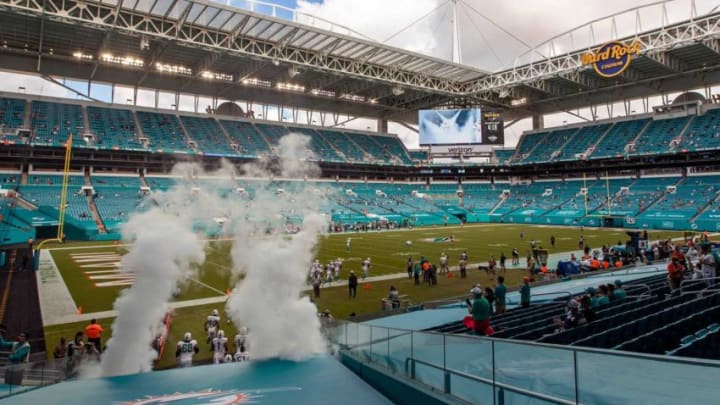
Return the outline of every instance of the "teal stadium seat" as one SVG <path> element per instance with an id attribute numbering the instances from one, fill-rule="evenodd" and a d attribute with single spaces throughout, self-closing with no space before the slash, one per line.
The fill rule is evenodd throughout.
<path id="1" fill-rule="evenodd" d="M 169 153 L 195 153 L 189 145 L 179 121 L 175 115 L 142 111 L 136 111 L 137 117 L 144 135 L 149 140 L 148 149 L 156 152 Z"/>
<path id="2" fill-rule="evenodd" d="M 90 131 L 96 136 L 96 146 L 102 149 L 129 150 L 147 150 L 139 140 L 132 110 L 114 109 L 88 106 L 87 109 Z"/>
<path id="3" fill-rule="evenodd" d="M 231 146 L 230 140 L 223 133 L 218 122 L 213 118 L 207 117 L 179 116 L 191 139 L 197 142 L 197 147 L 203 154 L 211 156 L 238 156 L 238 154 Z"/>
<path id="4" fill-rule="evenodd" d="M 268 143 L 255 125 L 250 122 L 221 120 L 220 123 L 229 135 L 232 141 L 238 145 L 238 152 L 241 156 L 246 157 L 256 158 L 270 154 L 270 148 Z"/>
<path id="5" fill-rule="evenodd" d="M 73 139 L 73 146 L 78 148 L 86 144 L 82 136 L 85 130 L 82 111 L 82 107 L 78 105 L 57 103 L 40 101 L 32 101 L 31 124 L 33 132 L 33 144 L 53 146 L 62 146 L 67 140 L 72 133 Z"/>

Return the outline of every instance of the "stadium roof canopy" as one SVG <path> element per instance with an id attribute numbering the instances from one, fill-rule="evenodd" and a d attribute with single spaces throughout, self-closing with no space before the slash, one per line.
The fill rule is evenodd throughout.
<path id="1" fill-rule="evenodd" d="M 200 95 L 298 107 L 304 109 L 414 122 L 417 109 L 447 106 L 497 105 L 506 109 L 508 119 L 684 90 L 720 83 L 720 11 L 617 39 L 642 44 L 642 51 L 623 74 L 612 79 L 601 78 L 590 66 L 581 64 L 581 56 L 598 46 L 543 58 L 493 73 L 384 45 L 355 35 L 202 0 L 0 0 L 0 69 Z"/>

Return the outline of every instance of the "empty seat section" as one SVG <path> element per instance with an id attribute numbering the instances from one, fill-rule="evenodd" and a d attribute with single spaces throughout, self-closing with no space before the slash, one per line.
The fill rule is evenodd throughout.
<path id="1" fill-rule="evenodd" d="M 63 179 L 61 175 L 30 175 L 28 179 L 27 185 L 20 186 L 19 191 L 22 197 L 26 200 L 37 206 L 48 206 L 55 209 L 59 209 L 61 197 Z M 84 176 L 70 175 L 68 181 L 66 214 L 80 222 L 82 226 L 91 229 L 95 228 L 95 223 L 91 213 L 84 193 L 80 193 L 80 188 L 85 184 L 85 180 Z"/>
<path id="2" fill-rule="evenodd" d="M 670 153 L 670 143 L 675 139 L 679 137 L 691 118 L 689 117 L 680 117 L 676 118 L 657 120 L 652 121 L 648 127 L 636 141 L 630 155 L 636 155 L 659 154 Z"/>
<path id="3" fill-rule="evenodd" d="M 84 130 L 82 107 L 78 105 L 56 103 L 40 101 L 32 101 L 31 124 L 33 131 L 33 143 L 54 146 L 62 146 L 67 140 L 72 133 L 73 139 L 73 146 L 81 146 L 85 143 L 82 137 Z"/>
<path id="4" fill-rule="evenodd" d="M 356 162 L 358 163 L 366 161 L 366 155 L 365 151 L 349 138 L 350 135 L 339 131 L 318 129 L 317 131 L 329 142 L 331 143 L 344 154 L 345 159 L 349 162 Z"/>
<path id="5" fill-rule="evenodd" d="M 512 164 L 516 164 L 525 163 L 525 160 L 530 157 L 530 153 L 536 145 L 543 143 L 545 139 L 549 134 L 549 131 L 542 131 L 544 132 L 527 133 L 522 136 L 516 148 L 516 153 L 511 162 Z"/>
<path id="6" fill-rule="evenodd" d="M 405 148 L 399 138 L 390 135 L 386 136 L 371 136 L 381 147 L 388 160 L 397 164 L 411 165 L 412 163 Z"/>
<path id="7" fill-rule="evenodd" d="M 145 148 L 139 140 L 133 114 L 130 110 L 104 108 L 88 106 L 87 109 L 90 130 L 96 137 L 96 145 L 101 148 L 106 149 L 139 150 L 144 150 Z"/>
<path id="8" fill-rule="evenodd" d="M 265 138 L 271 147 L 276 149 L 278 147 L 280 138 L 281 138 L 289 133 L 289 131 L 286 127 L 278 125 L 274 125 L 259 123 L 255 123 L 256 127 Z"/>
<path id="9" fill-rule="evenodd" d="M 595 144 L 606 131 L 610 128 L 611 124 L 601 124 L 582 127 L 553 160 L 554 161 L 567 161 L 579 159 L 581 154 L 584 154 L 591 146 Z"/>
<path id="10" fill-rule="evenodd" d="M 679 178 L 649 178 L 639 179 L 633 182 L 628 181 L 616 180 L 611 183 L 608 193 L 611 197 L 610 204 L 606 202 L 598 208 L 597 213 L 603 215 L 614 215 L 633 216 L 646 209 L 665 193 L 667 186 L 674 184 Z M 627 191 L 623 190 L 622 187 L 628 187 Z"/>
<path id="11" fill-rule="evenodd" d="M 544 163 L 549 161 L 558 155 L 560 150 L 564 144 L 574 137 L 578 130 L 577 128 L 554 130 L 540 140 L 540 142 L 527 159 L 524 160 L 524 163 Z"/>
<path id="12" fill-rule="evenodd" d="M 10 98 L 4 98 L 0 97 L 0 136 L 8 134 L 13 130 L 22 127 L 24 118 L 26 104 L 25 100 Z"/>
<path id="13" fill-rule="evenodd" d="M 345 161 L 323 136 L 313 129 L 297 127 L 288 127 L 288 132 L 300 133 L 310 137 L 310 146 L 317 160 L 332 162 L 343 162 Z"/>
<path id="14" fill-rule="evenodd" d="M 360 147 L 367 151 L 371 159 L 368 163 L 376 163 L 380 164 L 385 163 L 390 163 L 391 156 L 374 140 L 374 136 L 358 133 L 352 133 L 348 132 L 347 135 L 353 139 Z"/>
<path id="15" fill-rule="evenodd" d="M 510 161 L 515 153 L 515 149 L 495 149 L 493 152 L 495 159 L 497 165 L 506 165 L 510 163 Z"/>
<path id="16" fill-rule="evenodd" d="M 690 123 L 677 149 L 681 150 L 696 151 L 710 149 L 717 149 L 720 144 L 720 109 L 713 109 L 706 112 L 704 115 L 698 116 Z"/>
<path id="17" fill-rule="evenodd" d="M 232 141 L 237 143 L 238 147 L 238 153 L 243 156 L 248 157 L 258 157 L 270 154 L 270 148 L 264 137 L 252 123 L 237 121 L 233 121 L 221 120 L 219 121 L 230 137 Z"/>
<path id="18" fill-rule="evenodd" d="M 635 139 L 638 135 L 648 124 L 652 120 L 648 119 L 638 119 L 626 121 L 616 122 L 613 126 L 596 146 L 589 159 L 597 159 L 621 156 L 625 155 L 625 146 Z"/>
<path id="19" fill-rule="evenodd" d="M 207 155 L 224 156 L 236 156 L 237 154 L 231 146 L 228 140 L 222 131 L 217 121 L 212 118 L 188 116 L 181 116 L 180 118 L 191 139 L 197 143 L 197 149 Z"/>
<path id="20" fill-rule="evenodd" d="M 143 133 L 148 139 L 148 148 L 157 152 L 172 153 L 176 152 L 189 153 L 193 152 L 188 144 L 179 121 L 175 115 L 142 111 L 137 111 L 137 117 L 142 129 Z"/>

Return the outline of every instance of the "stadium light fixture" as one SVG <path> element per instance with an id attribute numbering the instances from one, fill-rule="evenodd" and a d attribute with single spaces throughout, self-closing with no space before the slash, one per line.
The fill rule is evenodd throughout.
<path id="1" fill-rule="evenodd" d="M 341 95 L 340 98 L 351 101 L 358 102 L 364 102 L 366 101 L 365 97 L 347 93 Z"/>
<path id="2" fill-rule="evenodd" d="M 305 87 L 301 85 L 290 83 L 278 82 L 276 85 L 277 89 L 284 90 L 296 92 L 303 92 L 305 91 Z"/>
<path id="3" fill-rule="evenodd" d="M 255 78 L 247 78 L 240 80 L 243 85 L 255 86 L 260 87 L 265 87 L 267 88 L 272 87 L 272 83 L 269 81 L 264 80 Z"/>
<path id="4" fill-rule="evenodd" d="M 192 75 L 192 69 L 186 67 L 181 65 L 175 65 L 159 63 L 156 63 L 156 69 L 160 72 L 164 73 L 179 74 L 188 76 Z"/>
<path id="5" fill-rule="evenodd" d="M 144 67 L 144 62 L 142 59 L 136 58 L 132 56 L 128 56 L 122 57 L 114 55 L 110 53 L 103 53 L 100 58 L 101 61 L 109 63 L 117 64 L 125 66 L 138 67 Z"/>
<path id="6" fill-rule="evenodd" d="M 274 59 L 273 58 L 272 63 L 274 66 L 278 66 L 280 65 L 280 61 L 278 59 Z"/>
<path id="7" fill-rule="evenodd" d="M 310 93 L 317 96 L 334 97 L 337 95 L 334 91 L 319 89 L 311 89 Z"/>
<path id="8" fill-rule="evenodd" d="M 288 68 L 288 74 L 290 78 L 293 78 L 299 74 L 300 74 L 300 72 L 296 67 L 292 66 Z"/>
<path id="9" fill-rule="evenodd" d="M 205 70 L 201 72 L 200 76 L 204 79 L 211 80 L 219 80 L 223 81 L 232 82 L 233 80 L 233 76 L 225 73 L 215 72 Z"/>
<path id="10" fill-rule="evenodd" d="M 392 89 L 392 94 L 395 96 L 399 96 L 405 93 L 405 91 L 402 87 L 398 86 L 394 86 Z"/>
<path id="11" fill-rule="evenodd" d="M 92 60 L 93 58 L 93 56 L 89 54 L 86 54 L 80 51 L 78 51 L 73 53 L 73 57 L 77 59 L 84 60 Z"/>
<path id="12" fill-rule="evenodd" d="M 528 101 L 526 97 L 523 97 L 523 98 L 511 100 L 511 105 L 513 106 L 517 106 L 526 104 Z"/>

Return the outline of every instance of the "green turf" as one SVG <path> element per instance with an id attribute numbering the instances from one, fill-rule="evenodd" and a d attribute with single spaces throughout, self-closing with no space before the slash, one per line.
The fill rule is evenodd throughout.
<path id="1" fill-rule="evenodd" d="M 50 250 L 52 255 L 75 302 L 85 313 L 103 311 L 112 309 L 113 304 L 119 293 L 124 287 L 95 287 L 95 283 L 87 277 L 83 270 L 72 258 L 71 254 L 86 253 L 125 253 L 125 247 L 105 245 L 101 247 L 88 248 L 79 246 L 75 249 Z M 232 278 L 228 266 L 229 251 L 230 245 L 225 242 L 209 242 L 206 251 L 206 261 L 197 270 L 197 277 L 185 282 L 181 289 L 179 300 L 187 300 L 212 297 L 222 295 L 231 285 Z"/>
<path id="2" fill-rule="evenodd" d="M 435 227 L 383 232 L 337 234 L 322 236 L 316 249 L 318 258 L 323 264 L 338 257 L 344 260 L 342 277 L 345 278 L 350 270 L 360 271 L 360 264 L 364 258 L 370 257 L 372 261 L 371 276 L 405 272 L 408 255 L 417 261 L 422 256 L 436 262 L 442 251 L 446 251 L 451 265 L 457 264 L 457 258 L 462 251 L 467 250 L 471 263 L 487 261 L 492 254 L 497 259 L 503 251 L 509 259 L 512 247 L 517 247 L 523 257 L 530 250 L 530 240 L 536 240 L 538 245 L 549 249 L 551 253 L 577 250 L 577 240 L 581 233 L 580 228 L 562 227 L 529 226 L 510 224 L 484 224 L 461 227 Z M 95 288 L 93 284 L 71 258 L 70 254 L 89 252 L 123 252 L 126 247 L 106 243 L 89 248 L 76 244 L 77 249 L 56 249 L 51 251 L 73 298 L 85 313 L 110 310 L 114 301 L 122 288 L 118 287 Z M 194 281 L 188 281 L 183 287 L 179 300 L 188 300 L 222 295 L 233 283 L 229 269 L 231 265 L 229 254 L 230 242 L 217 241 L 208 243 L 206 262 L 199 267 L 199 272 Z M 614 244 L 627 238 L 623 230 L 586 228 L 583 232 L 586 244 L 598 248 L 603 244 Z M 681 236 L 679 232 L 660 231 L 649 234 L 651 239 Z M 445 237 L 454 235 L 455 242 L 432 242 L 433 238 Z M 552 234 L 556 239 L 556 248 L 550 249 L 549 239 Z M 352 239 L 350 252 L 346 251 L 345 242 L 348 237 Z M 524 240 L 519 239 L 521 230 L 524 234 Z M 405 243 L 411 241 L 411 246 Z"/>
<path id="3" fill-rule="evenodd" d="M 221 327 L 232 342 L 236 332 L 236 328 L 232 322 L 228 323 L 223 304 L 218 304 L 176 309 L 168 336 L 166 348 L 160 361 L 156 364 L 156 368 L 166 368 L 175 366 L 175 345 L 183 336 L 185 332 L 191 332 L 194 338 L 198 341 L 200 350 L 195 359 L 199 361 L 212 359 L 212 357 L 203 327 L 204 322 L 213 308 L 221 311 L 222 323 Z M 50 359 L 54 348 L 58 343 L 61 337 L 65 337 L 68 342 L 72 340 L 76 332 L 81 331 L 90 323 L 85 321 L 46 327 L 45 332 L 46 350 Z M 115 318 L 97 319 L 104 329 L 101 343 L 105 345 L 107 341 L 112 335 L 112 323 Z M 234 353 L 234 343 L 229 344 L 229 349 Z"/>
<path id="4" fill-rule="evenodd" d="M 485 261 L 492 255 L 498 257 L 502 250 L 509 258 L 512 247 L 519 247 L 522 256 L 529 250 L 529 240 L 534 239 L 541 245 L 549 248 L 549 235 L 556 236 L 556 247 L 551 253 L 576 250 L 580 230 L 576 228 L 488 224 L 462 227 L 438 227 L 375 233 L 339 234 L 322 237 L 317 248 L 317 256 L 323 262 L 339 257 L 344 259 L 343 278 L 351 270 L 359 271 L 361 259 L 371 257 L 373 264 L 371 275 L 377 275 L 404 272 L 408 254 L 416 260 L 423 255 L 435 261 L 444 249 L 450 256 L 450 264 L 455 265 L 460 251 L 467 249 L 471 262 Z M 349 299 L 347 287 L 323 288 L 317 304 L 319 310 L 328 309 L 338 318 L 346 319 L 353 312 L 360 315 L 378 312 L 381 308 L 380 300 L 387 296 L 390 285 L 397 287 L 401 295 L 407 294 L 412 304 L 467 294 L 472 285 L 479 282 L 484 286 L 494 285 L 495 279 L 475 269 L 469 269 L 467 279 L 461 279 L 456 271 L 451 279 L 441 275 L 437 286 L 416 286 L 406 278 L 372 282 L 367 290 L 364 283 L 360 285 L 357 299 Z M 111 309 L 120 288 L 94 288 L 70 258 L 69 253 L 101 250 L 122 251 L 122 247 L 107 244 L 89 249 L 83 245 L 76 245 L 78 249 L 51 251 L 74 299 L 82 305 L 85 313 Z M 203 322 L 213 307 L 223 311 L 223 304 L 177 309 L 168 338 L 168 349 L 157 366 L 162 368 L 174 366 L 174 345 L 185 332 L 190 331 L 202 345 L 198 360 L 211 358 L 208 347 L 204 342 Z M 233 282 L 228 272 L 230 242 L 211 242 L 208 246 L 206 263 L 202 265 L 198 280 L 222 292 Z M 605 243 L 615 244 L 619 240 L 624 241 L 626 236 L 623 230 L 585 228 L 583 233 L 588 244 L 597 248 Z M 87 322 L 46 327 L 45 332 L 49 355 L 61 336 L 72 337 L 76 331 L 84 329 Z M 180 300 L 184 300 L 220 295 L 215 291 L 191 282 L 183 291 Z M 509 269 L 505 275 L 508 287 L 518 286 L 525 273 L 520 269 Z M 649 234 L 651 239 L 682 236 L 679 232 L 660 231 Z M 433 243 L 432 238 L 454 235 L 456 243 Z M 222 327 L 231 339 L 236 332 L 233 324 L 223 323 Z M 102 323 L 106 330 L 105 339 L 111 335 L 111 320 L 103 318 Z M 346 251 L 345 242 L 348 237 L 352 238 L 351 252 Z M 526 234 L 522 241 L 519 236 L 521 229 Z M 412 242 L 411 247 L 406 244 L 407 240 Z"/>

